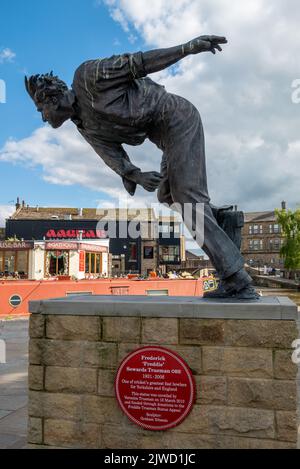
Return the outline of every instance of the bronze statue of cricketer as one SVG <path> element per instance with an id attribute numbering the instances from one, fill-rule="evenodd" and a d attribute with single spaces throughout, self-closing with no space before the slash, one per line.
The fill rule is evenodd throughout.
<path id="1" fill-rule="evenodd" d="M 204 205 L 204 243 L 202 248 L 210 258 L 222 281 L 216 291 L 204 296 L 214 298 L 257 299 L 258 297 L 252 285 L 252 278 L 245 272 L 243 259 L 238 248 L 218 223 L 216 214 L 218 210 L 210 204 L 207 183 L 204 136 L 200 114 L 192 104 L 183 98 L 167 92 L 164 87 L 151 80 L 148 75 L 166 68 L 192 54 L 222 51 L 221 45 L 227 43 L 226 37 L 217 36 L 201 36 L 189 42 L 172 48 L 114 56 L 110 58 L 91 60 L 85 62 L 76 70 L 72 87 L 69 90 L 66 84 L 52 74 L 36 75 L 25 79 L 26 89 L 33 100 L 44 121 L 49 123 L 53 128 L 59 128 L 66 120 L 71 119 L 83 137 L 110 168 L 120 175 L 129 194 L 134 195 L 137 183 L 146 190 L 152 192 L 158 189 L 158 199 L 161 203 L 176 204 L 183 208 L 185 204 L 192 204 L 195 216 L 198 203 Z M 122 145 L 141 145 L 147 138 L 163 151 L 161 172 L 143 172 L 131 162 Z"/>

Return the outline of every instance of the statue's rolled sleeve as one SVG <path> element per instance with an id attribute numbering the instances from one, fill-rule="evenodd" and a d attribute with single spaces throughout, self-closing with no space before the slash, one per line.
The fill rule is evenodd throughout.
<path id="1" fill-rule="evenodd" d="M 127 81 L 144 77 L 147 75 L 144 64 L 143 55 L 142 51 L 131 54 L 124 54 L 101 60 L 101 59 L 95 61 L 94 66 L 94 70 L 95 84 L 102 85 L 106 82 L 113 81 L 120 83 L 123 81 Z"/>

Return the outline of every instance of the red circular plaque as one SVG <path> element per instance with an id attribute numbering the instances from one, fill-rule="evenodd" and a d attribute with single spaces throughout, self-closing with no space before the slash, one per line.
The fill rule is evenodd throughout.
<path id="1" fill-rule="evenodd" d="M 118 402 L 123 411 L 131 421 L 148 430 L 167 430 L 180 424 L 187 416 L 191 410 L 195 399 L 196 392 L 194 379 L 190 369 L 183 359 L 174 352 L 162 347 L 148 346 L 137 350 L 126 357 L 118 370 L 115 383 L 115 389 Z"/>

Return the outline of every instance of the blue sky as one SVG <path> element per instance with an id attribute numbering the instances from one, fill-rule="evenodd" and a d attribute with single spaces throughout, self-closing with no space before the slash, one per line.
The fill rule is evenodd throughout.
<path id="1" fill-rule="evenodd" d="M 24 88 L 24 75 L 47 72 L 52 70 L 71 85 L 74 72 L 78 65 L 87 59 L 115 54 L 136 48 L 129 41 L 127 35 L 120 26 L 112 19 L 106 6 L 91 0 L 29 0 L 25 1 L 15 0 L 1 0 L 1 11 L 0 50 L 8 48 L 16 55 L 13 60 L 0 63 L 0 78 L 6 82 L 7 92 L 7 104 L 0 104 L 0 149 L 10 137 L 16 140 L 26 138 L 37 128 L 42 126 L 41 120 Z M 78 185 L 67 186 L 47 183 L 42 177 L 42 170 L 38 166 L 32 167 L 4 162 L 0 162 L 1 178 L 0 204 L 5 205 L 19 196 L 32 205 L 56 205 L 95 206 L 100 193 Z"/>
<path id="2" fill-rule="evenodd" d="M 9 205 L 18 195 L 32 205 L 90 207 L 110 207 L 125 202 L 126 196 L 121 179 L 109 170 L 80 136 L 73 125 L 68 123 L 56 132 L 43 124 L 24 88 L 24 75 L 53 71 L 70 85 L 76 67 L 86 60 L 125 52 L 165 47 L 181 44 L 202 34 L 226 35 L 229 41 L 221 55 L 203 54 L 182 60 L 175 69 L 162 72 L 153 77 L 170 91 L 189 99 L 200 111 L 205 129 L 208 182 L 211 199 L 215 205 L 236 204 L 245 211 L 274 210 L 284 199 L 292 209 L 299 205 L 300 143 L 299 128 L 300 104 L 292 101 L 292 83 L 300 77 L 300 64 L 297 53 L 300 48 L 300 5 L 298 0 L 200 0 L 1 0 L 0 13 L 0 80 L 5 80 L 7 87 L 7 104 L 0 104 L 0 225 L 9 213 Z M 161 153 L 147 141 L 143 146 L 126 149 L 133 162 L 146 171 L 159 170 Z M 135 198 L 129 200 L 130 206 L 141 207 L 154 202 L 156 197 L 138 188 Z"/>

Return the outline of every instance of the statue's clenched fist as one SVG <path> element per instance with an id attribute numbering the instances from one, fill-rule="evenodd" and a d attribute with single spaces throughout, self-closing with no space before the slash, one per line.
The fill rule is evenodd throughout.
<path id="1" fill-rule="evenodd" d="M 150 192 L 154 192 L 158 187 L 162 179 L 162 177 L 160 173 L 154 171 L 152 172 L 145 172 L 137 171 L 130 176 L 128 177 L 132 180 L 143 187 L 146 191 Z"/>

